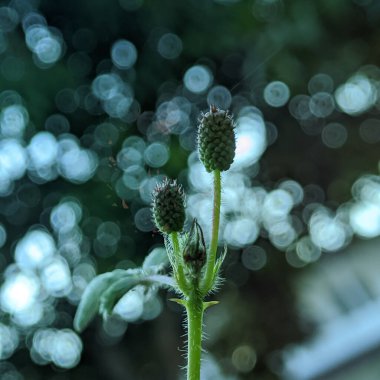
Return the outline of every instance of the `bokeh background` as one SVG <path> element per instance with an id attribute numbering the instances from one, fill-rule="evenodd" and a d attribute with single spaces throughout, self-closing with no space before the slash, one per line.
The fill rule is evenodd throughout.
<path id="1" fill-rule="evenodd" d="M 83 291 L 95 275 L 116 268 L 135 268 L 152 249 L 163 249 L 163 240 L 152 224 L 150 206 L 152 189 L 166 176 L 177 178 L 187 192 L 188 222 L 196 216 L 209 238 L 212 180 L 197 160 L 196 131 L 199 115 L 212 104 L 231 111 L 236 121 L 237 153 L 232 169 L 223 175 L 221 243 L 230 248 L 223 269 L 225 281 L 215 298 L 222 302 L 207 312 L 205 323 L 206 337 L 202 379 L 378 380 L 380 348 L 380 270 L 379 248 L 380 222 L 380 179 L 378 172 L 380 134 L 380 2 L 376 0 L 206 0 L 202 1 L 106 0 L 13 0 L 0 2 L 0 380 L 70 380 L 89 378 L 96 380 L 171 380 L 184 378 L 184 311 L 168 300 L 173 295 L 163 291 L 146 299 L 138 288 L 120 301 L 118 315 L 104 324 L 99 318 L 80 336 L 72 329 L 73 316 Z"/>

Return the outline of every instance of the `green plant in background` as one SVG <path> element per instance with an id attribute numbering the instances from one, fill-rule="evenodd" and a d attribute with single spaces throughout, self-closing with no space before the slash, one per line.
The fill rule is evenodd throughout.
<path id="1" fill-rule="evenodd" d="M 219 282 L 219 273 L 226 251 L 217 258 L 218 237 L 220 217 L 221 193 L 221 172 L 228 170 L 233 161 L 235 153 L 235 139 L 233 118 L 227 112 L 211 106 L 209 112 L 202 115 L 198 131 L 198 146 L 200 159 L 208 172 L 212 172 L 214 179 L 214 194 L 211 239 L 209 246 L 205 243 L 203 231 L 195 218 L 192 222 L 190 230 L 185 233 L 184 228 L 186 216 L 185 209 L 185 195 L 180 185 L 174 180 L 165 180 L 157 186 L 153 193 L 152 213 L 155 224 L 164 237 L 166 250 L 166 256 L 156 250 L 146 257 L 141 268 L 123 270 L 119 269 L 98 276 L 92 280 L 83 295 L 74 320 L 74 326 L 77 331 L 82 331 L 98 312 L 106 319 L 111 315 L 118 301 L 127 292 L 138 286 L 143 286 L 145 290 L 155 290 L 161 287 L 167 287 L 179 294 L 179 298 L 171 299 L 185 307 L 187 316 L 188 339 L 187 358 L 187 380 L 200 380 L 203 314 L 208 307 L 215 305 L 218 301 L 206 301 L 206 296 L 215 290 Z M 170 263 L 172 276 L 162 274 L 165 268 Z"/>

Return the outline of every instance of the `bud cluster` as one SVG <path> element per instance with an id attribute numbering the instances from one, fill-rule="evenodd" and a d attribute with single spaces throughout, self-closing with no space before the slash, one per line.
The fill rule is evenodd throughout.
<path id="1" fill-rule="evenodd" d="M 174 180 L 165 179 L 161 184 L 157 185 L 153 193 L 153 200 L 152 211 L 155 224 L 158 229 L 163 233 L 169 234 L 173 232 L 178 232 L 182 231 L 186 217 L 185 212 L 185 195 L 181 186 Z"/>
<path id="2" fill-rule="evenodd" d="M 232 118 L 227 111 L 221 110 L 211 105 L 210 111 L 202 115 L 198 129 L 198 146 L 200 159 L 208 172 L 211 172 L 215 170 L 224 171 L 228 170 L 232 163 L 235 155 L 236 141 L 235 143 L 234 123 Z"/>

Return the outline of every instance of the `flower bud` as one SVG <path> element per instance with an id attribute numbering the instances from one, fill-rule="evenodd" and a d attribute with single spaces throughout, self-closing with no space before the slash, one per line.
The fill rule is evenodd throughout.
<path id="1" fill-rule="evenodd" d="M 228 170 L 232 163 L 235 155 L 236 141 L 235 143 L 234 123 L 232 118 L 227 111 L 220 110 L 214 106 L 210 106 L 210 111 L 202 115 L 198 130 L 198 146 L 200 159 L 208 172 L 211 172 L 215 170 L 224 171 Z"/>
<path id="2" fill-rule="evenodd" d="M 185 212 L 185 196 L 181 186 L 174 180 L 165 179 L 161 184 L 158 184 L 153 192 L 153 200 L 152 211 L 155 224 L 158 229 L 163 233 L 169 233 L 182 231 L 186 217 Z"/>
<path id="3" fill-rule="evenodd" d="M 195 219 L 194 219 L 187 239 L 183 254 L 184 263 L 194 272 L 198 273 L 205 263 L 206 261 L 206 248 L 202 229 Z"/>

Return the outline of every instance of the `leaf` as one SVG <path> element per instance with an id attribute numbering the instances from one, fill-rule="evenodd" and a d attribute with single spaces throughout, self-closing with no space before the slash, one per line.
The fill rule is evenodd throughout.
<path id="1" fill-rule="evenodd" d="M 164 247 L 159 247 L 161 248 L 156 248 L 151 251 L 146 257 L 143 263 L 142 268 L 144 271 L 151 272 L 155 272 L 155 273 L 162 269 L 169 264 L 169 261 L 168 256 Z"/>
<path id="2" fill-rule="evenodd" d="M 137 285 L 141 282 L 141 276 L 137 275 L 128 275 L 120 279 L 115 282 L 101 295 L 100 299 L 100 303 L 99 312 L 102 314 L 103 318 L 107 318 L 108 316 L 112 314 L 112 311 L 116 303 L 120 300 L 122 296 L 132 288 Z"/>
<path id="3" fill-rule="evenodd" d="M 83 331 L 95 316 L 98 311 L 100 299 L 101 294 L 109 287 L 115 277 L 115 273 L 109 272 L 99 275 L 92 280 L 86 288 L 83 294 L 76 313 L 74 320 L 74 326 L 75 330 L 79 332 Z"/>

